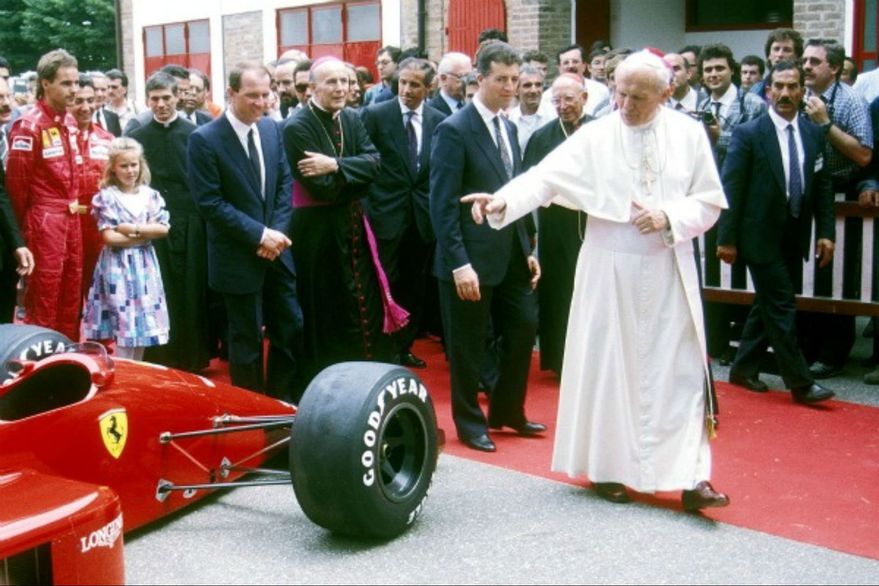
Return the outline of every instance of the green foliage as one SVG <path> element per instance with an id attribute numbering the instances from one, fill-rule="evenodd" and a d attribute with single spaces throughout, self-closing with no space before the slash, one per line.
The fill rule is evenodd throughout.
<path id="1" fill-rule="evenodd" d="M 63 48 L 76 57 L 81 71 L 96 69 L 105 70 L 116 66 L 115 0 L 0 0 L 0 21 L 3 25 L 0 29 L 0 54 L 9 60 L 14 74 L 26 70 L 34 70 L 41 55 L 55 48 Z"/>

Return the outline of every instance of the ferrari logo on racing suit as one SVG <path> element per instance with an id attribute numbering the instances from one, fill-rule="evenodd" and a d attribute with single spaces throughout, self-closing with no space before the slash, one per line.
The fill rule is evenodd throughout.
<path id="1" fill-rule="evenodd" d="M 114 459 L 118 459 L 124 449 L 126 443 L 128 432 L 128 426 L 127 415 L 124 409 L 114 409 L 102 415 L 99 421 L 99 425 L 102 439 L 105 446 Z"/>

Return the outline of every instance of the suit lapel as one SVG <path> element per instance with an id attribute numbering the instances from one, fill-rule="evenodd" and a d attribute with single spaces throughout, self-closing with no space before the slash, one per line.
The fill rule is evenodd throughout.
<path id="1" fill-rule="evenodd" d="M 427 108 L 424 107 L 422 121 L 422 144 L 420 158 L 420 168 L 419 175 L 428 173 L 432 142 L 432 138 L 434 130 L 439 121 L 439 116 L 433 116 L 434 113 Z"/>
<path id="2" fill-rule="evenodd" d="M 784 171 L 782 156 L 775 126 L 771 118 L 768 114 L 761 117 L 761 131 L 764 136 L 763 145 L 769 161 L 770 167 L 782 194 L 786 194 L 787 190 Z"/>
<path id="3" fill-rule="evenodd" d="M 407 172 L 411 179 L 414 179 L 413 174 L 413 170 L 409 162 L 409 142 L 407 130 L 403 122 L 403 115 L 398 98 L 393 99 L 394 106 L 389 108 L 390 118 L 388 121 L 392 137 L 397 146 L 398 152 L 402 154 L 402 159 L 406 164 Z"/>
<path id="4" fill-rule="evenodd" d="M 498 148 L 489 132 L 488 128 L 479 113 L 476 107 L 471 104 L 466 107 L 469 111 L 471 128 L 473 135 L 476 139 L 476 143 L 482 150 L 486 158 L 490 161 L 502 184 L 506 184 L 509 180 L 503 165 Z"/>
<path id="5" fill-rule="evenodd" d="M 221 124 L 221 129 L 223 136 L 223 145 L 230 157 L 237 167 L 241 175 L 247 178 L 255 196 L 260 197 L 260 187 L 251 167 L 248 154 L 245 150 L 227 117 L 224 114 Z"/>

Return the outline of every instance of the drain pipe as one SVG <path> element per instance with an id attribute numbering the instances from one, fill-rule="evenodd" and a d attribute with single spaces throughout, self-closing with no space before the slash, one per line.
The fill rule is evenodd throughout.
<path id="1" fill-rule="evenodd" d="M 418 0 L 417 15 L 418 49 L 422 52 L 426 52 L 426 0 Z"/>

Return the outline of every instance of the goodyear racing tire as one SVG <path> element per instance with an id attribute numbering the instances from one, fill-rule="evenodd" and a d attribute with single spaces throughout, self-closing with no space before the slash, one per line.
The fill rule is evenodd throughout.
<path id="1" fill-rule="evenodd" d="M 0 381 L 7 379 L 10 375 L 6 366 L 9 360 L 29 360 L 36 361 L 63 350 L 73 344 L 70 339 L 58 332 L 47 328 L 32 325 L 0 324 Z"/>
<path id="2" fill-rule="evenodd" d="M 313 522 L 331 531 L 355 536 L 391 538 L 401 534 L 415 521 L 428 494 L 437 458 L 437 431 L 435 413 L 431 399 L 420 379 L 407 369 L 395 365 L 365 362 L 347 362 L 328 367 L 311 382 L 299 404 L 290 442 L 290 467 L 294 491 L 301 508 Z"/>

